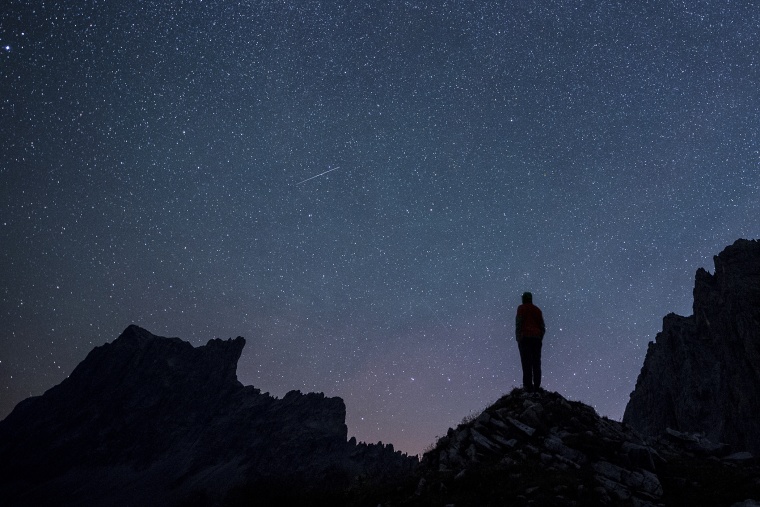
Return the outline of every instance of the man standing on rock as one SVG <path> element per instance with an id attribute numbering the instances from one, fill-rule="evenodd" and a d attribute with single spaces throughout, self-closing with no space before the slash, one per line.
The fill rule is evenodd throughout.
<path id="1" fill-rule="evenodd" d="M 522 304 L 517 308 L 516 323 L 516 336 L 520 354 L 523 373 L 523 386 L 526 392 L 535 392 L 540 389 L 541 379 L 541 356 L 542 342 L 545 332 L 545 325 L 541 310 L 532 303 L 532 293 L 526 291 L 522 296 Z"/>

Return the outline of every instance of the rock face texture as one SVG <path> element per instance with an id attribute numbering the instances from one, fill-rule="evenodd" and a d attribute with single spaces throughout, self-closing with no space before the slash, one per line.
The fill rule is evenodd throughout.
<path id="1" fill-rule="evenodd" d="M 433 448 L 424 454 L 418 470 L 416 490 L 408 492 L 405 497 L 393 499 L 392 504 L 411 506 L 446 505 L 466 506 L 499 505 L 584 506 L 731 505 L 760 497 L 757 460 L 745 455 L 727 456 L 725 446 L 717 446 L 696 435 L 672 431 L 660 437 L 645 437 L 624 424 L 598 416 L 592 408 L 582 403 L 567 400 L 557 393 L 528 394 L 521 389 L 516 389 L 494 403 L 475 418 L 464 422 L 439 439 Z"/>
<path id="2" fill-rule="evenodd" d="M 387 481 L 408 473 L 418 461 L 393 450 L 392 446 L 357 444 L 354 438 L 348 441 L 343 400 L 291 391 L 280 400 L 237 381 L 236 366 L 246 340 L 212 340 L 197 348 L 177 338 L 160 338 L 136 326 L 130 326 L 114 342 L 95 348 L 68 378 L 42 395 L 22 401 L 0 425 L 0 495 L 3 505 L 217 505 L 246 503 L 246 498 L 258 495 L 259 500 L 338 495 L 361 477 Z"/>
<path id="3" fill-rule="evenodd" d="M 712 275 L 702 269 L 697 270 L 694 291 L 693 315 L 688 317 L 669 314 L 663 319 L 663 329 L 649 345 L 645 361 L 624 414 L 623 421 L 642 432 L 653 435 L 662 433 L 668 428 L 682 432 L 703 433 L 710 441 L 727 443 L 734 449 L 760 455 L 760 326 L 760 240 L 738 240 L 714 258 L 716 273 Z"/>

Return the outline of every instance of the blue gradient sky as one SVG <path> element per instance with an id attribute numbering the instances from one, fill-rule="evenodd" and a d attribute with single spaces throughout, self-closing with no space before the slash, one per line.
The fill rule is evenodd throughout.
<path id="1" fill-rule="evenodd" d="M 65 378 L 93 347 L 114 339 L 130 323 L 201 345 L 211 338 L 244 336 L 248 342 L 238 366 L 238 379 L 280 397 L 293 388 L 343 397 L 347 405 L 349 433 L 361 440 L 391 442 L 401 450 L 417 454 L 438 435 L 517 385 L 520 374 L 512 323 L 521 292 L 531 289 L 548 322 L 544 353 L 545 387 L 593 405 L 599 413 L 619 420 L 650 342 L 669 311 L 690 315 L 694 272 L 737 238 L 760 238 L 760 8 L 752 2 L 369 2 L 223 1 L 52 2 L 12 0 L 0 17 L 0 418 L 26 396 L 40 394 Z"/>

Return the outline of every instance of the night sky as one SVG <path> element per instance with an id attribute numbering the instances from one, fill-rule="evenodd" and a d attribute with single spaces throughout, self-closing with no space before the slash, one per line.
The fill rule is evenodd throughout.
<path id="1" fill-rule="evenodd" d="M 0 418 L 18 402 L 60 383 L 93 347 L 113 340 L 132 322 L 162 336 L 178 336 L 199 346 L 212 338 L 244 336 L 248 342 L 238 365 L 238 380 L 280 397 L 292 389 L 323 392 L 346 400 L 349 435 L 416 454 L 473 411 L 478 411 L 521 382 L 513 319 L 522 291 L 530 290 L 545 316 L 544 387 L 593 406 L 601 414 L 619 420 L 651 342 L 668 312 L 690 315 L 696 268 L 713 269 L 712 257 L 739 238 L 760 238 L 760 8 L 754 1 L 447 1 L 70 1 L 10 0 L 0 14 Z"/>

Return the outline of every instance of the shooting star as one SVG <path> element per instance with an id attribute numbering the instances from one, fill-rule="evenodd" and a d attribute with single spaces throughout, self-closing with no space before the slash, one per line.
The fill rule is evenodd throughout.
<path id="1" fill-rule="evenodd" d="M 428 301 L 422 300 L 423 304 L 427 307 L 441 326 L 447 331 L 449 330 L 449 326 L 445 324 L 441 318 L 439 316 L 427 302 Z"/>
<path id="2" fill-rule="evenodd" d="M 340 168 L 339 166 L 321 173 L 303 180 L 297 183 L 296 182 L 296 186 L 304 183 L 333 171 L 338 169 Z"/>

